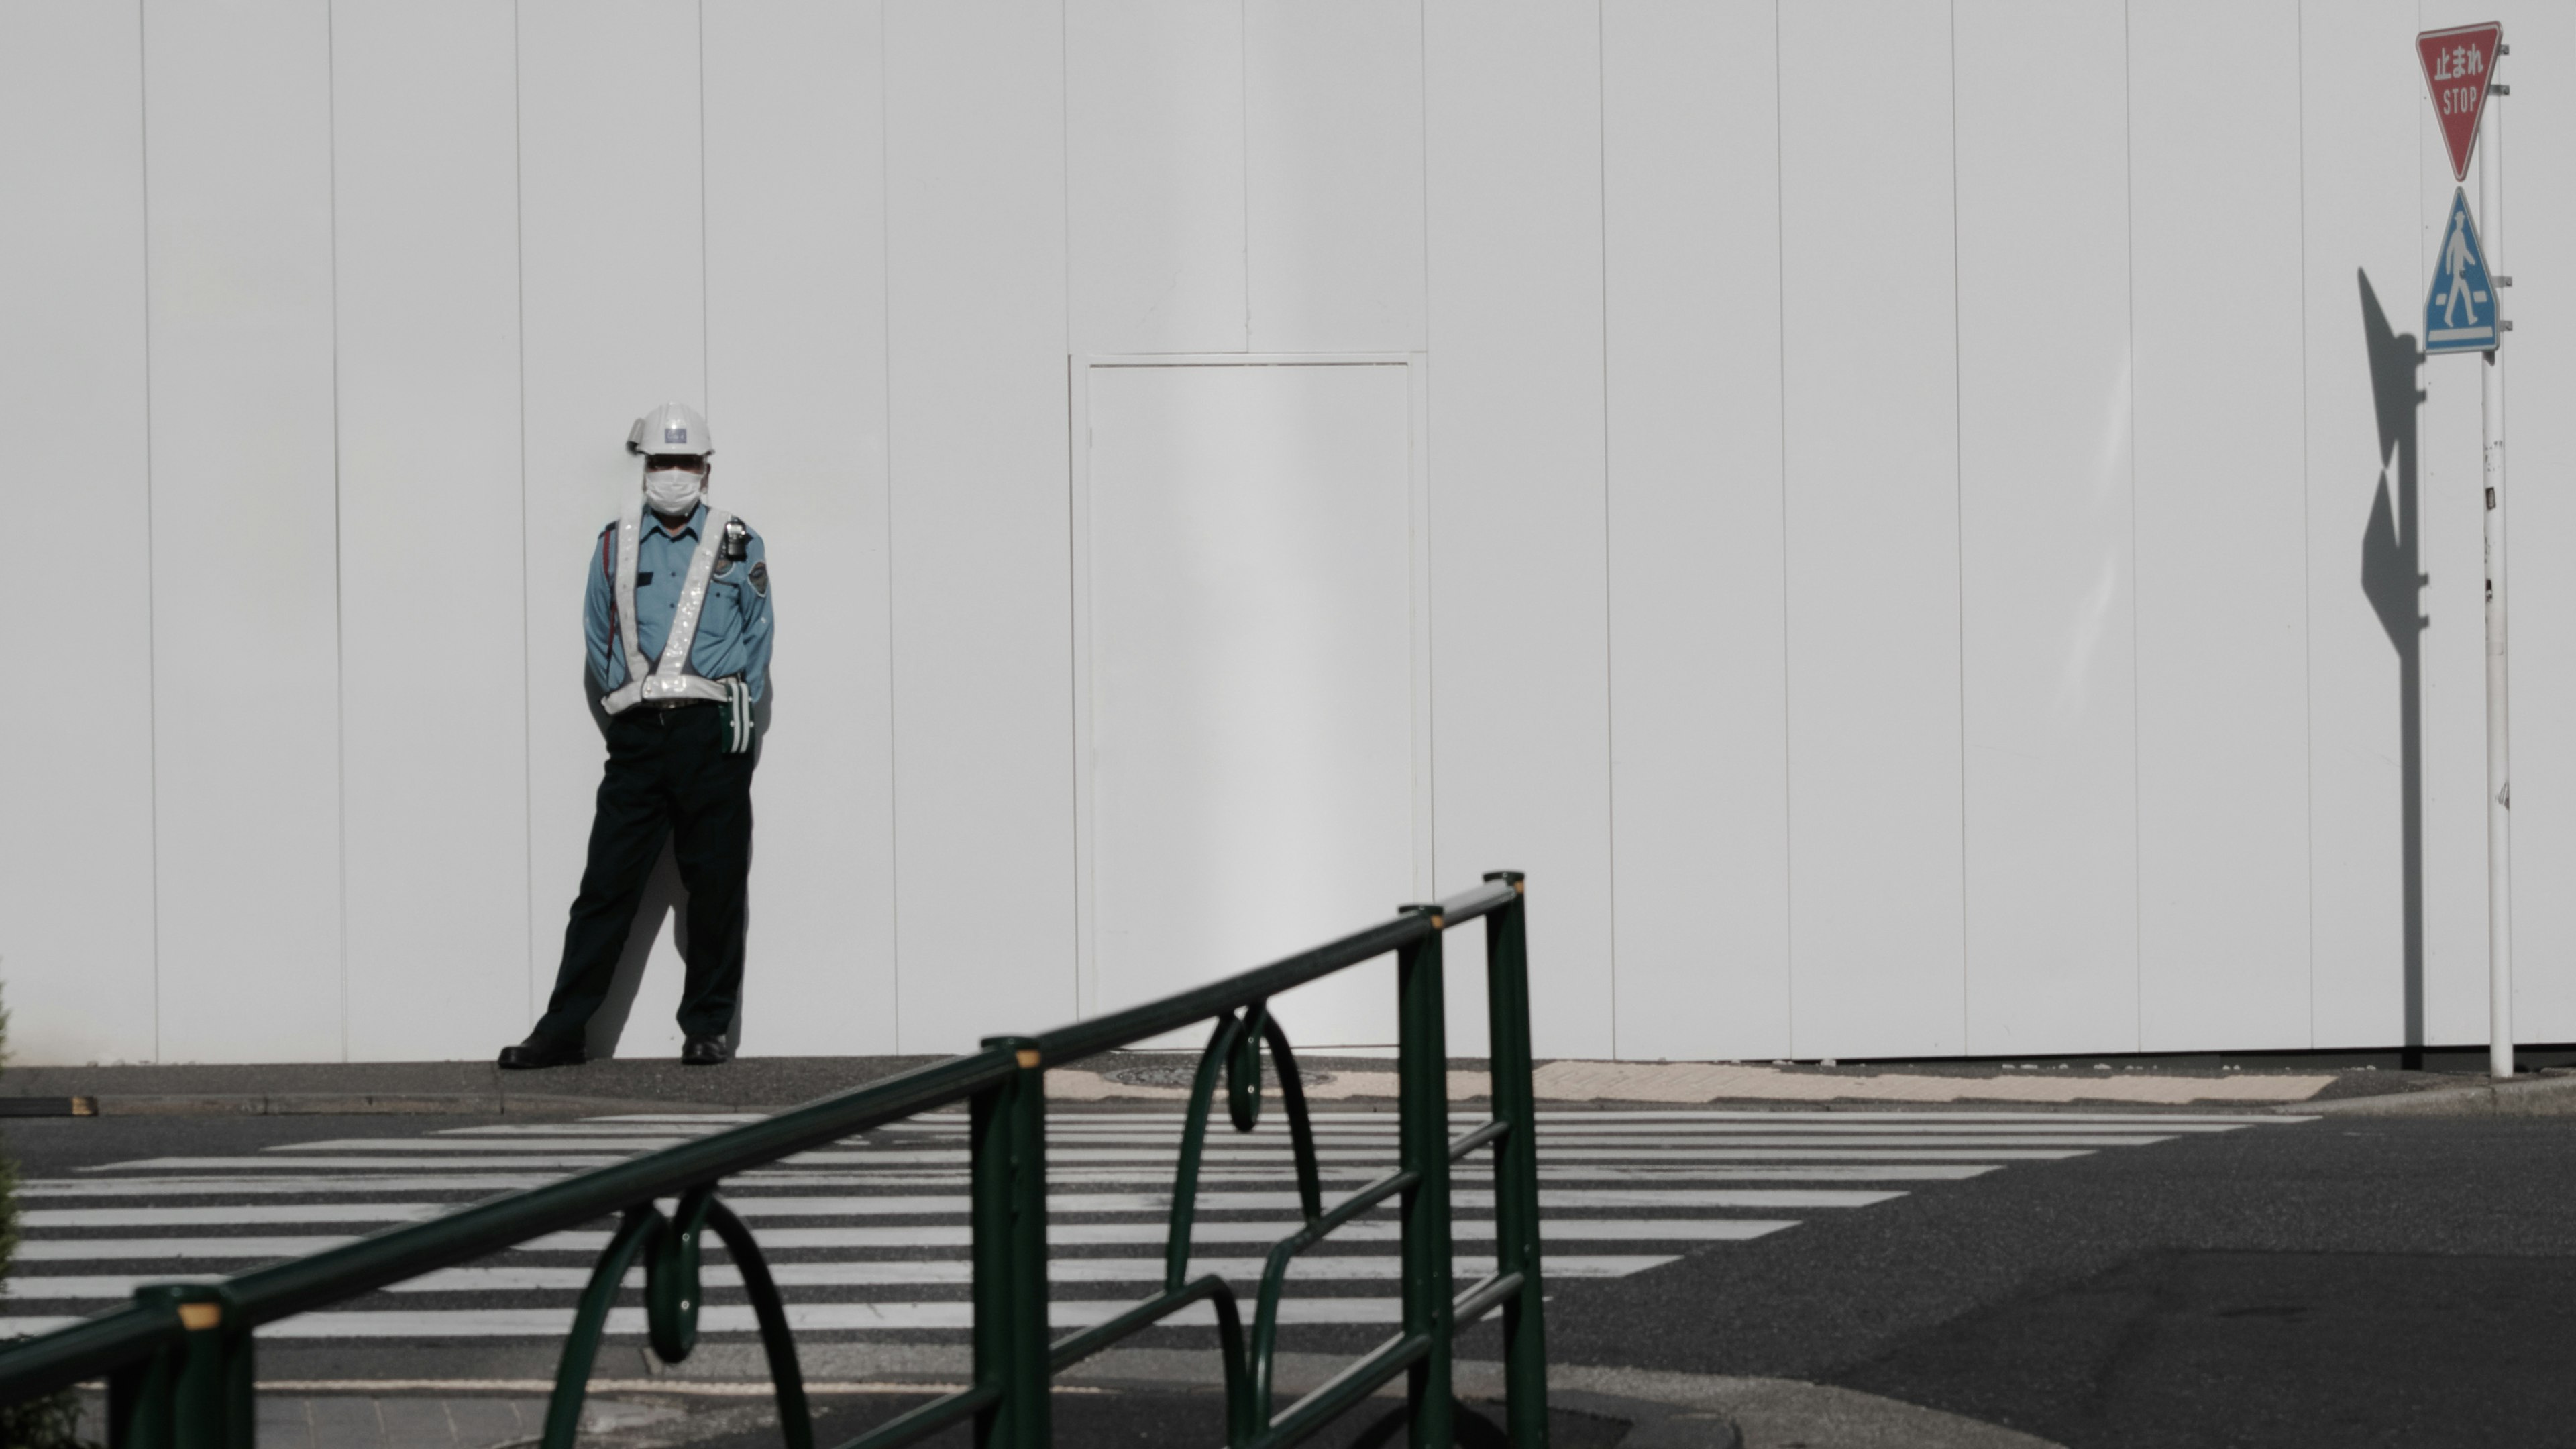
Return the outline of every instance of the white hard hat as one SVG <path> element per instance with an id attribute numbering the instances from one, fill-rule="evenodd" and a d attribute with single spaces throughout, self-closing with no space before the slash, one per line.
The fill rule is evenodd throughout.
<path id="1" fill-rule="evenodd" d="M 658 405 L 634 423 L 627 441 L 628 452 L 649 456 L 670 455 L 712 456 L 713 451 L 711 435 L 703 416 L 685 404 L 672 402 Z"/>

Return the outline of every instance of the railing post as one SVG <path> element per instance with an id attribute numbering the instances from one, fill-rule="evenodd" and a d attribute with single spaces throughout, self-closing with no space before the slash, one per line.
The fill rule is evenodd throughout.
<path id="1" fill-rule="evenodd" d="M 1509 883 L 1515 891 L 1511 903 L 1485 916 L 1491 1095 L 1494 1115 L 1511 1125 L 1493 1153 L 1497 1238 L 1497 1272 L 1522 1274 L 1520 1289 L 1502 1305 L 1507 1399 L 1506 1432 L 1513 1449 L 1546 1449 L 1549 1432 L 1534 1107 L 1527 973 L 1525 885 L 1521 872 L 1494 872 L 1483 879 Z"/>
<path id="2" fill-rule="evenodd" d="M 972 1102 L 971 1190 L 975 1383 L 999 1389 L 1000 1401 L 977 1415 L 977 1449 L 1046 1449 L 1051 1440 L 1048 1361 L 1045 1130 L 1042 1058 L 1033 1040 L 994 1036 L 982 1045 L 1014 1051 L 1018 1067 L 1010 1079 L 977 1095 Z"/>
<path id="3" fill-rule="evenodd" d="M 114 1449 L 254 1449 L 252 1336 L 238 1326 L 232 1305 L 217 1284 L 149 1285 L 135 1290 L 138 1303 L 170 1308 L 185 1331 L 179 1339 L 156 1353 L 151 1360 L 112 1378 L 110 1397 L 110 1442 Z"/>
<path id="4" fill-rule="evenodd" d="M 1427 918 L 1433 930 L 1398 951 L 1400 1152 L 1403 1167 L 1419 1175 L 1402 1200 L 1402 1330 L 1405 1336 L 1429 1335 L 1430 1351 L 1408 1368 L 1409 1449 L 1453 1449 L 1454 1427 L 1451 1351 L 1453 1316 L 1445 1021 L 1441 919 L 1436 905 L 1416 905 L 1403 908 Z"/>

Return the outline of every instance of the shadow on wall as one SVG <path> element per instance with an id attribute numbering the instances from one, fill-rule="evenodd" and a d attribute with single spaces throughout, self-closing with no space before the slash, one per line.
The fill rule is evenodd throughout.
<path id="1" fill-rule="evenodd" d="M 2361 585 L 2398 655 L 2401 764 L 2403 991 L 2402 1065 L 2420 1070 L 2424 1040 L 2423 810 L 2421 731 L 2421 642 L 2429 620 L 2421 612 L 2421 591 L 2430 579 L 2420 571 L 2417 448 L 2418 409 L 2425 396 L 2416 385 L 2421 356 L 2415 336 L 2394 333 L 2365 272 L 2357 274 L 2376 413 L 2381 474 L 2362 542 Z"/>
<path id="2" fill-rule="evenodd" d="M 666 838 L 648 879 L 610 988 L 587 1028 L 584 1042 L 593 1059 L 614 1057 L 640 989 L 652 948 L 668 921 L 676 951 L 680 952 L 685 966 L 687 943 L 687 895 L 680 878 L 673 845 Z"/>

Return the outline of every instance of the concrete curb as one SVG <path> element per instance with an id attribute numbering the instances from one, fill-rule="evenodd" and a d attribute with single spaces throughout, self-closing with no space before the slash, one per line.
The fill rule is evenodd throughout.
<path id="1" fill-rule="evenodd" d="M 1980 1421 L 1841 1387 L 1780 1378 L 1731 1377 L 1655 1370 L 1552 1364 L 1549 1369 L 1552 1405 L 1635 1424 L 1620 1449 L 2020 1449 L 2057 1449 L 2051 1442 Z M 808 1372 L 818 1377 L 886 1382 L 909 1379 L 957 1382 L 971 1375 L 971 1352 L 960 1344 L 814 1344 Z M 1058 1384 L 1153 1389 L 1221 1387 L 1221 1370 L 1215 1356 L 1202 1350 L 1119 1347 L 1059 1374 Z M 683 1365 L 663 1366 L 637 1350 L 646 1377 L 656 1379 L 755 1379 L 764 1375 L 756 1345 L 707 1345 Z M 1284 1351 L 1274 1361 L 1280 1393 L 1296 1396 L 1317 1387 L 1348 1363 L 1339 1356 Z M 1455 1391 L 1464 1400 L 1499 1402 L 1505 1386 L 1501 1363 L 1463 1359 L 1454 1364 Z M 1401 1398 L 1405 1383 L 1401 1377 L 1379 1391 L 1382 1397 Z"/>
<path id="2" fill-rule="evenodd" d="M 2050 1441 L 1970 1418 L 1832 1385 L 1780 1378 L 1744 1377 L 1559 1363 L 1550 1365 L 1551 1401 L 1563 1409 L 1630 1421 L 1653 1436 L 1625 1441 L 1621 1449 L 2043 1449 L 2057 1449 Z M 320 1393 L 326 1381 L 345 1381 L 348 1394 L 383 1392 L 390 1381 L 403 1381 L 403 1392 L 467 1396 L 519 1392 L 551 1381 L 557 1350 L 533 1344 L 331 1344 L 285 1342 L 262 1348 L 263 1379 L 293 1381 L 296 1393 Z M 594 1374 L 601 1391 L 627 1400 L 665 1394 L 740 1399 L 753 1417 L 766 1413 L 753 1386 L 767 1384 L 766 1358 L 756 1343 L 704 1343 L 681 1365 L 663 1365 L 638 1341 L 605 1344 Z M 965 1382 L 972 1374 L 972 1350 L 962 1343 L 821 1341 L 799 1346 L 808 1381 L 870 1386 L 875 1390 Z M 1056 1382 L 1073 1387 L 1215 1390 L 1223 1385 L 1219 1361 L 1207 1350 L 1121 1346 L 1067 1369 Z M 1279 1392 L 1293 1396 L 1312 1390 L 1348 1364 L 1343 1356 L 1283 1351 L 1274 1362 Z M 1464 1358 L 1455 1364 L 1455 1389 L 1464 1400 L 1496 1401 L 1503 1393 L 1501 1364 Z M 1399 1399 L 1405 1390 L 1400 1377 L 1381 1393 Z"/>
<path id="3" fill-rule="evenodd" d="M 2482 1115 L 2531 1116 L 2576 1114 L 2576 1074 L 2382 1095 L 2286 1105 L 2275 1110 L 2286 1114 L 2326 1116 L 2459 1116 Z"/>
<path id="4" fill-rule="evenodd" d="M 468 1093 L 281 1093 L 277 1094 L 133 1094 L 95 1097 L 95 1116 L 138 1116 L 456 1115 L 479 1116 L 721 1112 L 747 1109 L 712 1104 L 646 1099 L 529 1094 Z"/>

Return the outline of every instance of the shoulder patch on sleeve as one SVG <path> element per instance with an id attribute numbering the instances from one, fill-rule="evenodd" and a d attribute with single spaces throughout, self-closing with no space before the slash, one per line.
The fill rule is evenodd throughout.
<path id="1" fill-rule="evenodd" d="M 768 586 L 768 576 L 765 560 L 753 564 L 749 573 L 749 582 L 757 594 L 765 598 Z"/>

